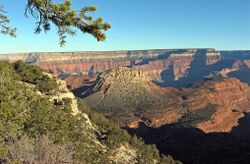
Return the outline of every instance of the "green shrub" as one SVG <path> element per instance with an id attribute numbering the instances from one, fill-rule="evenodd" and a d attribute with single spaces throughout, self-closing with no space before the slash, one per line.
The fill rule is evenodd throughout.
<path id="1" fill-rule="evenodd" d="M 155 159 L 156 160 L 160 163 L 171 164 L 176 162 L 172 157 L 168 156 L 166 156 L 160 157 L 159 152 L 155 145 L 146 145 L 140 140 L 135 136 L 132 136 L 128 134 L 128 132 L 122 129 L 116 124 L 106 118 L 101 114 L 93 111 L 89 108 L 87 106 L 83 100 L 82 99 L 78 99 L 78 106 L 81 111 L 88 114 L 90 119 L 92 123 L 96 125 L 100 133 L 99 136 L 100 141 L 106 145 L 112 150 L 119 147 L 121 144 L 125 143 L 129 143 L 132 147 L 136 149 L 138 154 L 138 162 L 143 164 L 146 163 L 153 164 Z"/>
<path id="2" fill-rule="evenodd" d="M 60 101 L 52 102 L 47 98 L 39 95 L 21 82 L 34 85 L 40 91 L 48 94 L 53 89 L 58 87 L 54 80 L 43 74 L 42 70 L 35 66 L 29 66 L 20 61 L 11 65 L 4 62 L 0 62 L 0 139 L 0 163 L 9 163 L 14 162 L 25 163 L 34 163 L 39 162 L 39 159 L 35 160 L 33 159 L 45 157 L 47 162 L 51 161 L 50 157 L 34 152 L 42 152 L 46 154 L 44 150 L 48 150 L 52 154 L 61 156 L 55 159 L 66 157 L 72 158 L 75 163 L 110 163 L 109 158 L 113 151 L 122 144 L 129 144 L 133 149 L 137 150 L 138 158 L 137 160 L 142 163 L 154 163 L 153 159 L 160 161 L 161 159 L 155 146 L 145 146 L 143 142 L 134 137 L 130 136 L 125 130 L 120 129 L 118 125 L 110 121 L 98 113 L 92 111 L 80 99 L 79 104 L 79 109 L 83 112 L 88 114 L 94 127 L 98 130 L 97 131 L 85 128 L 85 120 L 78 116 L 71 115 L 71 99 L 64 99 Z M 172 158 L 164 157 L 163 161 L 173 161 Z M 68 153 L 73 155 L 61 155 L 57 153 Z M 101 146 L 95 142 L 99 142 L 105 146 Z M 42 145 L 46 145 L 46 149 L 42 149 Z M 32 155 L 26 158 L 28 152 Z M 39 145 L 40 141 L 45 144 Z"/>
<path id="3" fill-rule="evenodd" d="M 58 87 L 56 81 L 47 76 L 48 75 L 43 74 L 44 70 L 36 66 L 32 65 L 28 65 L 21 61 L 16 61 L 18 62 L 13 63 L 13 67 L 15 71 L 15 78 L 21 81 L 33 84 L 35 84 L 38 90 L 43 93 L 48 94 L 52 94 L 54 90 L 56 90 Z"/>

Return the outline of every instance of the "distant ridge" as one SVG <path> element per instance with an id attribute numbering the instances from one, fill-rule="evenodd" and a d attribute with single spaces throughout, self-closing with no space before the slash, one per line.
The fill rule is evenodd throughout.
<path id="1" fill-rule="evenodd" d="M 29 64 L 34 64 L 44 68 L 53 72 L 62 78 L 74 75 L 80 75 L 88 76 L 89 73 L 94 74 L 98 74 L 104 71 L 121 66 L 124 67 L 131 67 L 136 68 L 147 74 L 150 78 L 161 86 L 184 87 L 197 82 L 208 76 L 215 74 L 222 73 L 226 76 L 232 77 L 236 77 L 242 81 L 250 84 L 250 80 L 242 75 L 242 71 L 247 73 L 250 66 L 250 51 L 245 50 L 235 51 L 217 51 L 212 48 L 208 48 L 200 49 L 192 48 L 190 49 L 162 49 L 140 50 L 130 50 L 108 51 L 93 51 L 71 52 L 64 52 L 24 53 L 2 56 L 2 60 L 6 60 L 10 62 L 14 62 L 18 60 L 21 60 Z M 237 63 L 239 60 L 246 65 L 243 70 L 240 68 L 236 68 L 234 63 Z"/>

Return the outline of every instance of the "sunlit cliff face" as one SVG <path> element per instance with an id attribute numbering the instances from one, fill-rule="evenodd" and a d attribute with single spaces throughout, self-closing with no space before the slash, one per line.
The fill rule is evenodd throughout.
<path id="1" fill-rule="evenodd" d="M 225 76 L 235 77 L 244 82 L 250 83 L 250 78 L 246 79 L 243 75 L 242 70 L 245 72 L 250 68 L 250 51 L 217 51 L 213 49 L 180 49 L 178 50 L 151 50 L 129 51 L 111 51 L 89 52 L 54 53 L 34 53 L 26 54 L 10 55 L 4 59 L 13 62 L 19 59 L 31 64 L 36 64 L 55 73 L 62 78 L 67 78 L 71 76 L 78 76 L 80 80 L 76 83 L 71 80 L 74 84 L 69 83 L 73 88 L 81 86 L 82 83 L 90 78 L 92 79 L 102 72 L 114 68 L 122 66 L 125 67 L 132 67 L 142 71 L 150 77 L 152 81 L 156 82 L 162 86 L 185 87 L 191 84 L 197 83 L 205 77 L 217 74 L 222 74 Z"/>

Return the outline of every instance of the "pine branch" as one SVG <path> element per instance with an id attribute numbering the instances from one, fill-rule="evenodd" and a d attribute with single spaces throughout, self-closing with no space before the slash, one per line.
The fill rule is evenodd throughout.
<path id="1" fill-rule="evenodd" d="M 14 29 L 9 27 L 8 25 L 10 21 L 6 15 L 5 14 L 6 12 L 2 9 L 4 8 L 1 4 L 0 6 L 0 33 L 9 35 L 13 37 L 17 36 L 16 35 L 16 31 L 15 27 Z"/>
<path id="2" fill-rule="evenodd" d="M 51 29 L 51 24 L 54 24 L 58 30 L 59 40 L 60 46 L 64 46 L 66 42 L 66 36 L 68 35 L 73 36 L 77 33 L 73 29 L 79 30 L 83 33 L 88 33 L 94 36 L 98 41 L 102 41 L 106 39 L 106 37 L 103 31 L 106 31 L 111 28 L 110 24 L 106 23 L 100 18 L 94 20 L 93 17 L 86 15 L 90 12 L 96 11 L 96 8 L 93 6 L 88 6 L 83 8 L 79 11 L 73 10 L 71 8 L 72 4 L 70 0 L 66 0 L 61 3 L 54 3 L 50 0 L 28 0 L 28 2 L 25 11 L 25 15 L 28 16 L 28 13 L 38 21 L 35 29 L 35 33 L 39 33 L 43 30 L 45 32 Z"/>
<path id="3" fill-rule="evenodd" d="M 95 6 L 87 6 L 78 11 L 71 8 L 72 4 L 71 0 L 64 0 L 64 2 L 56 3 L 51 0 L 27 0 L 27 4 L 25 10 L 25 16 L 31 15 L 37 21 L 35 29 L 35 33 L 39 33 L 43 30 L 45 33 L 51 29 L 51 24 L 55 25 L 57 28 L 59 39 L 59 43 L 62 48 L 66 42 L 66 38 L 68 35 L 72 36 L 76 35 L 76 30 L 80 30 L 83 33 L 89 33 L 99 41 L 104 41 L 106 38 L 104 31 L 110 30 L 111 25 L 105 22 L 100 18 L 95 19 L 91 16 L 88 15 L 88 13 L 97 11 Z M 7 34 L 11 36 L 16 36 L 16 29 L 10 28 L 8 25 L 10 21 L 5 14 L 6 13 L 3 9 L 3 6 L 0 6 L 0 33 Z"/>

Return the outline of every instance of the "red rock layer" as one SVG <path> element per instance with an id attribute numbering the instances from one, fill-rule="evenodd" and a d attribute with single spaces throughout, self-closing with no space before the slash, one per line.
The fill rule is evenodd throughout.
<path id="1" fill-rule="evenodd" d="M 171 63 L 171 61 L 167 59 L 162 60 L 150 61 L 147 63 L 142 65 L 136 66 L 134 67 L 142 71 L 146 74 L 150 76 L 152 79 L 157 78 L 159 78 L 161 75 L 162 71 L 169 69 L 169 67 Z"/>
<path id="2" fill-rule="evenodd" d="M 79 88 L 84 85 L 94 81 L 96 80 L 96 76 L 95 75 L 93 76 L 87 76 L 77 75 L 73 75 L 75 76 L 70 76 L 65 78 L 64 80 L 66 81 L 67 85 L 67 87 L 71 90 L 73 90 Z"/>
<path id="3" fill-rule="evenodd" d="M 217 105 L 216 112 L 212 115 L 210 120 L 198 124 L 197 127 L 207 133 L 212 132 L 229 132 L 233 129 L 232 128 L 237 126 L 239 118 L 243 117 L 245 111 L 250 111 L 250 90 L 247 84 L 243 83 L 236 79 L 232 78 L 233 79 L 229 79 L 226 81 L 217 83 L 214 87 L 214 91 L 208 94 L 207 95 L 207 100 L 208 100 L 212 103 Z"/>
<path id="4" fill-rule="evenodd" d="M 117 67 L 122 66 L 128 66 L 130 65 L 130 61 L 128 61 L 124 60 L 126 61 L 110 62 L 112 61 L 103 62 L 99 62 L 81 63 L 82 62 L 76 63 L 69 63 L 71 62 L 65 63 L 58 63 L 57 65 L 56 61 L 52 63 L 46 62 L 47 63 L 41 62 L 38 65 L 48 70 L 50 70 L 56 73 L 65 72 L 72 74 L 79 73 L 79 72 L 85 75 L 87 75 L 89 71 L 89 70 L 93 68 L 93 71 L 94 73 L 101 72 Z"/>
<path id="5" fill-rule="evenodd" d="M 171 61 L 173 62 L 173 67 L 175 78 L 175 80 L 180 80 L 178 79 L 188 74 L 188 70 L 191 66 L 191 64 L 193 60 L 193 58 L 189 57 L 191 58 L 183 59 L 179 59 Z"/>
<path id="6" fill-rule="evenodd" d="M 150 127 L 158 128 L 164 125 L 180 122 L 182 121 L 184 117 L 191 117 L 185 121 L 185 124 L 191 124 L 193 117 L 200 121 L 194 126 L 206 133 L 215 132 L 229 132 L 238 125 L 238 120 L 244 116 L 244 112 L 250 112 L 250 89 L 247 84 L 241 82 L 237 79 L 233 78 L 224 78 L 216 80 L 208 80 L 195 87 L 180 89 L 158 87 L 153 89 L 155 93 L 161 93 L 163 98 L 154 103 L 159 103 L 159 107 L 148 110 L 146 108 L 142 111 L 134 111 L 138 114 L 133 118 L 124 114 L 120 116 L 117 115 L 115 119 L 123 126 L 126 126 L 130 128 L 139 128 L 141 122 Z M 155 86 L 151 84 L 151 88 Z M 197 118 L 203 118 L 202 120 Z M 206 120 L 204 117 L 205 114 Z"/>
<path id="7" fill-rule="evenodd" d="M 156 77 L 160 78 L 162 71 L 167 70 L 169 69 L 170 65 L 173 65 L 173 69 L 175 77 L 176 80 L 180 79 L 179 78 L 184 76 L 187 75 L 189 69 L 193 60 L 193 58 L 191 57 L 183 57 L 179 58 L 174 58 L 166 59 L 162 60 L 150 61 L 148 63 L 141 65 L 135 67 L 147 74 L 154 79 Z"/>

